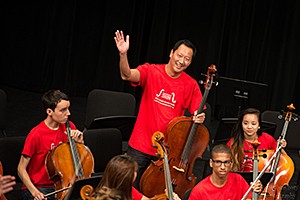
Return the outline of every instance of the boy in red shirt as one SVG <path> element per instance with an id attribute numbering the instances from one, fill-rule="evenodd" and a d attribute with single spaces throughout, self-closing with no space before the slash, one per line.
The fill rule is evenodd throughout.
<path id="1" fill-rule="evenodd" d="M 68 96 L 59 90 L 51 90 L 42 95 L 42 102 L 48 117 L 30 131 L 26 138 L 24 146 L 18 167 L 18 174 L 23 183 L 23 188 L 22 195 L 23 199 L 44 199 L 44 195 L 54 191 L 54 183 L 49 178 L 46 170 L 45 161 L 46 156 L 49 150 L 53 150 L 58 144 L 69 141 L 66 132 L 66 126 L 65 124 L 70 114 L 69 108 L 70 106 L 70 102 Z M 80 132 L 72 122 L 70 122 L 71 134 L 72 138 L 77 142 L 83 143 L 83 137 L 82 132 Z M 51 199 L 54 197 L 50 197 L 47 199 Z"/>
<path id="2" fill-rule="evenodd" d="M 201 181 L 193 188 L 189 197 L 189 200 L 216 200 L 214 199 L 223 200 L 241 200 L 244 195 L 247 191 L 249 187 L 248 183 L 245 180 L 240 174 L 230 172 L 232 165 L 232 157 L 231 150 L 225 145 L 221 144 L 215 146 L 212 150 L 212 157 L 210 160 L 210 167 L 212 167 L 212 174 Z M 262 191 L 262 185 L 259 180 L 254 186 L 254 191 L 258 193 Z M 251 193 L 246 197 L 251 199 Z"/>

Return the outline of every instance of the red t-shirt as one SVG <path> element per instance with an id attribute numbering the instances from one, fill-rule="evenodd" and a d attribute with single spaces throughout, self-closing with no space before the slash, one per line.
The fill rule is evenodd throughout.
<path id="1" fill-rule="evenodd" d="M 210 179 L 211 175 L 207 177 L 201 181 L 193 188 L 189 197 L 189 200 L 241 200 L 242 198 L 249 188 L 248 184 L 242 176 L 236 173 L 233 173 L 229 172 L 227 181 L 225 185 L 221 187 L 216 187 L 218 186 L 213 185 Z M 251 198 L 252 196 L 251 191 L 247 198 Z"/>
<path id="2" fill-rule="evenodd" d="M 69 141 L 66 133 L 66 127 L 64 124 L 60 124 L 59 128 L 56 130 L 52 130 L 47 127 L 43 120 L 42 122 L 32 129 L 26 138 L 22 154 L 30 157 L 30 161 L 27 167 L 27 172 L 33 184 L 37 187 L 42 187 L 46 188 L 49 187 L 53 187 L 53 181 L 49 179 L 46 169 L 45 163 L 45 159 L 47 154 L 49 150 L 53 150 L 58 144 Z M 76 129 L 75 125 L 71 121 L 70 124 L 71 129 Z M 27 188 L 23 184 L 23 189 Z"/>
<path id="3" fill-rule="evenodd" d="M 244 160 L 239 171 L 242 171 L 249 172 L 253 170 L 253 159 L 252 161 L 253 155 L 253 147 L 251 143 L 245 140 L 244 141 Z M 275 139 L 270 135 L 266 133 L 262 133 L 262 135 L 258 137 L 258 142 L 260 142 L 260 144 L 258 147 L 258 152 L 260 152 L 264 150 L 276 150 L 277 146 L 277 143 Z M 228 141 L 227 146 L 230 147 L 233 140 L 233 138 L 232 138 Z"/>
<path id="4" fill-rule="evenodd" d="M 129 145 L 133 148 L 149 155 L 155 155 L 156 149 L 152 147 L 151 137 L 157 130 L 164 133 L 169 122 L 176 117 L 184 115 L 184 111 L 187 107 L 190 113 L 194 113 L 198 108 L 202 99 L 202 95 L 198 83 L 191 77 L 184 72 L 177 78 L 172 78 L 168 76 L 165 70 L 165 64 L 147 64 L 141 65 L 137 68 L 140 73 L 140 82 L 131 84 L 135 86 L 141 86 L 143 90 L 143 93 L 140 105 L 139 112 L 133 132 L 129 141 Z"/>
<path id="5" fill-rule="evenodd" d="M 133 187 L 132 188 L 132 200 L 141 200 L 143 196 L 143 194 L 138 191 L 138 190 Z"/>

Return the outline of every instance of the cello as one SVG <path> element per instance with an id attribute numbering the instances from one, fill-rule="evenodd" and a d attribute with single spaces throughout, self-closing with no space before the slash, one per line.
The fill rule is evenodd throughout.
<path id="1" fill-rule="evenodd" d="M 258 174 L 258 147 L 260 144 L 257 139 L 252 143 L 252 145 L 254 150 L 253 159 L 253 181 L 257 178 Z M 258 200 L 258 195 L 257 193 L 253 191 L 252 194 L 252 200 Z"/>
<path id="2" fill-rule="evenodd" d="M 72 138 L 70 134 L 71 130 L 68 120 L 66 123 L 66 128 L 69 142 L 63 143 L 60 144 L 47 154 L 45 162 L 48 175 L 51 180 L 53 180 L 55 187 L 55 192 L 44 195 L 46 197 L 51 195 L 56 194 L 55 199 L 64 199 L 65 195 L 66 195 L 68 190 L 75 181 L 79 179 L 90 177 L 93 172 L 94 168 L 94 159 L 92 154 L 88 147 L 82 144 L 76 143 Z"/>
<path id="3" fill-rule="evenodd" d="M 164 140 L 164 136 L 162 132 L 155 132 L 152 137 L 152 142 L 153 146 L 157 149 L 157 154 L 160 159 L 163 159 L 163 168 L 165 180 L 165 183 L 168 195 L 164 194 L 155 195 L 155 196 L 150 199 L 154 200 L 167 200 L 165 199 L 173 200 L 173 189 L 171 181 L 171 177 L 168 157 L 167 156 L 167 151 L 163 142 Z"/>
<path id="4" fill-rule="evenodd" d="M 197 157 L 201 157 L 207 146 L 209 141 L 209 133 L 206 127 L 193 121 L 191 117 L 182 116 L 172 119 L 166 128 L 165 139 L 165 143 L 169 154 L 168 154 L 172 186 L 181 199 L 183 197 L 185 192 L 195 186 L 196 178 L 192 172 L 194 163 Z M 140 189 L 143 194 L 150 197 L 164 193 L 165 186 L 163 178 L 163 169 L 161 161 L 157 161 L 151 163 L 142 175 L 140 182 Z M 202 113 L 209 91 L 213 83 L 213 79 L 215 75 L 216 69 L 215 65 L 212 64 L 208 69 L 206 76 L 207 76 L 205 83 L 205 91 L 197 113 Z"/>
<path id="5" fill-rule="evenodd" d="M 164 168 L 163 168 L 165 180 L 165 183 L 168 195 L 164 194 L 166 193 L 156 195 L 153 197 L 149 199 L 152 200 L 165 200 L 170 199 L 168 200 L 173 200 L 173 189 L 171 184 L 170 173 L 169 168 L 167 155 L 167 151 L 163 143 L 164 137 L 163 133 L 157 131 L 153 134 L 152 138 L 152 142 L 153 146 L 157 149 L 157 154 L 159 159 L 163 162 Z M 89 200 L 94 200 L 96 199 L 94 190 L 93 186 L 89 185 L 85 185 L 81 188 L 80 193 L 80 195 L 82 199 Z"/>
<path id="6" fill-rule="evenodd" d="M 267 150 L 267 152 L 262 152 L 263 156 L 261 157 L 266 157 L 266 159 L 260 159 L 258 165 L 259 170 L 261 170 L 266 164 L 270 157 L 274 156 L 274 158 L 268 169 L 268 170 L 274 174 L 270 181 L 267 185 L 262 193 L 259 198 L 260 199 L 266 200 L 275 199 L 277 200 L 282 199 L 281 196 L 281 191 L 284 185 L 288 185 L 289 182 L 294 172 L 294 164 L 291 158 L 286 154 L 279 151 L 278 150 L 276 155 L 274 155 L 274 150 Z M 282 148 L 280 144 L 280 140 L 285 138 L 285 137 L 289 123 L 293 117 L 293 113 L 291 112 L 296 108 L 291 104 L 287 106 L 288 110 L 285 117 L 285 121 L 281 134 L 277 143 L 277 149 Z"/>
<path id="7" fill-rule="evenodd" d="M 80 195 L 82 199 L 87 200 L 94 200 L 97 198 L 94 195 L 94 190 L 93 186 L 89 185 L 85 185 L 81 188 L 80 193 Z"/>

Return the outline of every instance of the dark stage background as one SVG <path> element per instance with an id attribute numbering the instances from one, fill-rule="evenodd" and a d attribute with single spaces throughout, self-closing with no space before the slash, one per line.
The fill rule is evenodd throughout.
<path id="1" fill-rule="evenodd" d="M 1 1 L 1 28 L 0 87 L 8 93 L 7 126 L 7 136 L 26 135 L 30 129 L 42 120 L 45 115 L 40 102 L 41 94 L 50 89 L 60 89 L 71 96 L 71 120 L 82 130 L 85 117 L 86 97 L 92 89 L 97 88 L 132 93 L 139 103 L 141 92 L 139 88 L 134 88 L 127 82 L 121 80 L 118 66 L 119 56 L 113 37 L 116 30 L 121 30 L 130 35 L 130 47 L 128 55 L 131 68 L 146 62 L 153 63 L 167 63 L 171 49 L 177 40 L 187 38 L 196 45 L 198 52 L 187 73 L 197 80 L 204 79 L 207 69 L 212 63 L 218 67 L 219 85 L 211 89 L 208 100 L 213 110 L 213 116 L 217 121 L 223 117 L 235 117 L 239 109 L 250 106 L 259 108 L 261 111 L 285 109 L 288 104 L 293 103 L 296 108 L 295 112 L 299 114 L 300 52 L 300 0 L 277 1 L 273 0 L 124 0 L 65 0 L 46 0 L 42 1 Z"/>
<path id="2" fill-rule="evenodd" d="M 218 118 L 236 116 L 238 109 L 251 106 L 264 110 L 268 109 L 275 110 L 285 109 L 288 104 L 294 103 L 296 110 L 299 105 L 299 87 L 300 77 L 299 72 L 300 58 L 299 54 L 300 46 L 300 2 L 296 0 L 281 1 L 265 0 L 212 0 L 208 1 L 198 0 L 165 0 L 81 1 L 53 1 L 2 2 L 1 9 L 3 16 L 1 44 L 2 50 L 1 56 L 0 85 L 40 94 L 49 89 L 56 88 L 63 90 L 72 97 L 87 97 L 89 91 L 95 88 L 127 92 L 135 94 L 138 103 L 141 91 L 130 86 L 130 84 L 121 80 L 118 65 L 119 56 L 113 39 L 115 30 L 121 30 L 130 35 L 129 61 L 132 67 L 145 62 L 156 63 L 166 63 L 171 49 L 177 40 L 185 38 L 190 39 L 197 47 L 197 56 L 186 72 L 197 80 L 205 78 L 200 74 L 205 74 L 209 65 L 213 63 L 217 66 L 219 76 L 234 79 L 229 83 L 223 84 L 221 77 L 218 87 L 213 87 L 207 101 L 212 105 L 214 115 Z M 236 98 L 236 92 L 246 92 L 246 98 Z"/>

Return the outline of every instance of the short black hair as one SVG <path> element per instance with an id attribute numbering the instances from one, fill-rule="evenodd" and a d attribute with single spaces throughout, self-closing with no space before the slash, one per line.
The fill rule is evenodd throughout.
<path id="1" fill-rule="evenodd" d="M 176 51 L 179 47 L 179 46 L 183 44 L 188 47 L 192 49 L 193 51 L 193 59 L 196 55 L 197 51 L 195 46 L 190 40 L 184 39 L 182 40 L 178 40 L 180 41 L 176 42 L 173 48 L 173 51 Z"/>
<path id="2" fill-rule="evenodd" d="M 69 97 L 64 93 L 59 90 L 50 90 L 43 94 L 43 95 L 41 99 L 45 110 L 47 110 L 49 108 L 54 111 L 58 103 L 62 100 L 64 100 L 69 101 Z"/>
<path id="3" fill-rule="evenodd" d="M 214 146 L 211 152 L 212 158 L 214 154 L 217 153 L 223 153 L 230 154 L 231 158 L 232 157 L 232 153 L 230 148 L 227 146 L 223 144 L 219 144 L 215 146 Z"/>

